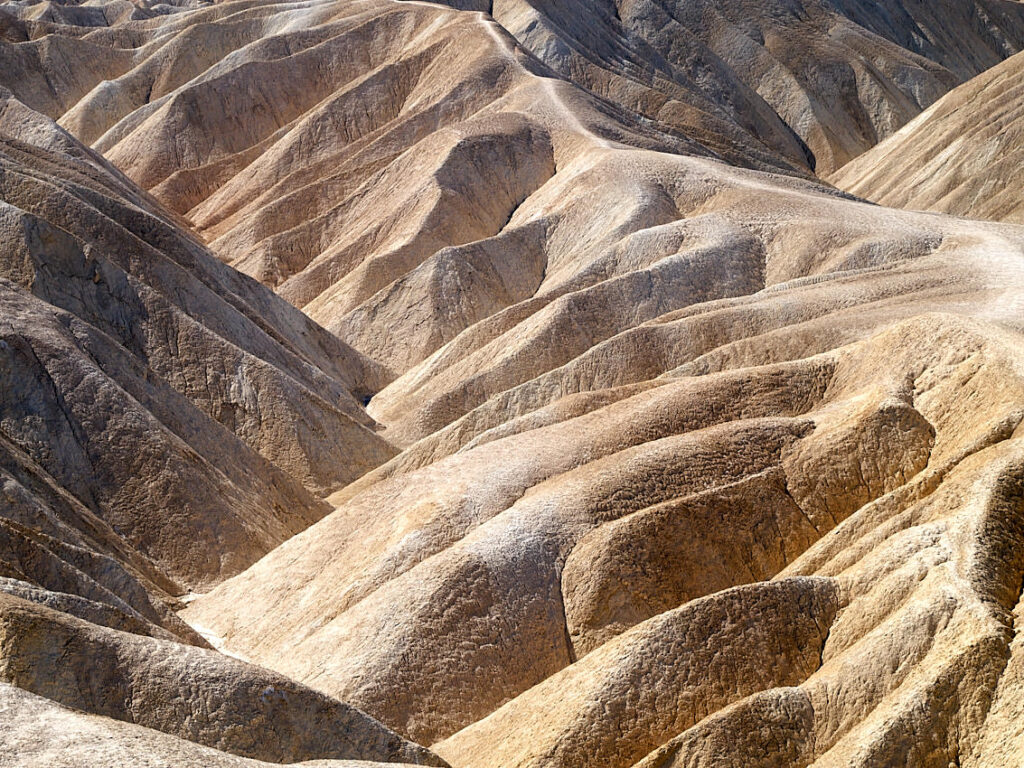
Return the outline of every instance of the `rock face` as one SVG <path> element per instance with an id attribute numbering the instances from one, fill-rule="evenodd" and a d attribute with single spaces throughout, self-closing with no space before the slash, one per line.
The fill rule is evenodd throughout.
<path id="1" fill-rule="evenodd" d="M 829 172 L 884 138 L 955 83 L 970 79 L 1023 45 L 1021 8 L 1015 3 L 968 2 L 924 4 L 899 0 L 876 2 L 709 0 L 682 3 L 663 0 L 603 0 L 599 2 L 536 0 L 501 0 L 492 3 L 451 0 L 449 5 L 487 10 L 529 50 L 555 71 L 601 97 L 632 105 L 639 114 L 692 136 L 722 137 L 722 127 L 711 121 L 718 117 L 737 124 L 798 165 L 810 161 L 820 174 Z M 800 149 L 792 146 L 794 133 Z"/>
<path id="2" fill-rule="evenodd" d="M 360 393 L 380 388 L 387 374 L 264 288 L 220 263 L 167 212 L 107 163 L 49 120 L 4 92 L 0 97 L 0 606 L 0 678 L 83 711 L 132 722 L 239 755 L 282 761 L 322 757 L 444 764 L 359 711 L 267 672 L 191 646 L 208 643 L 174 613 L 185 590 L 206 588 L 239 571 L 330 510 L 320 497 L 396 454 L 361 407 Z M 50 764 L 56 755 L 8 720 L 0 751 L 18 764 Z M 151 761 L 192 750 L 161 738 Z M 106 759 L 98 746 L 75 755 L 80 764 Z"/>
<path id="3" fill-rule="evenodd" d="M 831 175 L 830 180 L 839 187 L 885 205 L 933 211 L 1024 225 L 1024 200 L 1016 180 L 1024 152 L 1024 116 L 1021 75 L 1024 70 L 1024 55 L 1016 55 L 957 88 L 893 136 Z"/>
<path id="4" fill-rule="evenodd" d="M 381 369 L 338 342 L 267 291 L 222 266 L 125 179 L 48 120 L 7 97 L 0 113 L 3 122 L 0 230 L 2 241 L 4 467 L 28 504 L 31 496 L 50 510 L 21 513 L 64 517 L 63 522 L 81 530 L 86 523 L 67 521 L 67 515 L 96 515 L 111 528 L 110 538 L 125 536 L 172 579 L 191 587 L 222 578 L 324 514 L 316 497 L 354 478 L 395 453 L 377 434 L 353 394 L 380 386 Z M 156 508 L 178 508 L 177 523 L 165 517 L 155 527 L 146 523 Z M 71 497 L 57 498 L 55 484 L 70 491 Z M 87 510 L 54 510 L 54 506 L 86 506 Z"/>
<path id="5" fill-rule="evenodd" d="M 315 0 L 271 4 L 247 0 L 212 4 L 0 4 L 0 721 L 0 765 L 449 765 L 467 768 L 666 768 L 670 766 L 1005 766 L 1024 749 L 1024 648 L 1019 637 L 1024 552 L 1024 228 L 873 205 L 818 180 L 866 150 L 831 179 L 867 196 L 923 173 L 970 214 L 1008 220 L 1013 187 L 993 188 L 1015 165 L 967 154 L 982 136 L 1011 142 L 1024 12 L 1019 2 L 663 2 Z"/>

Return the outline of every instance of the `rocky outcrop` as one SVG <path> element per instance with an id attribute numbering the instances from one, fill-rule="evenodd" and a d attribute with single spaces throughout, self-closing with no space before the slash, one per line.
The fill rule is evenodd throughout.
<path id="1" fill-rule="evenodd" d="M 318 497 L 393 456 L 394 450 L 375 433 L 356 396 L 382 385 L 382 369 L 339 342 L 268 291 L 220 264 L 166 212 L 106 163 L 51 122 L 6 94 L 0 100 L 0 221 L 0 481 L 5 501 L 0 512 L 0 570 L 6 591 L 118 629 L 206 644 L 174 614 L 175 595 L 209 586 L 237 572 L 329 510 Z"/>

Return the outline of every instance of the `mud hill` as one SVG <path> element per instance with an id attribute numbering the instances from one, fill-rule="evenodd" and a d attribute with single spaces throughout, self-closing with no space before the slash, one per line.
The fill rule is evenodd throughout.
<path id="1" fill-rule="evenodd" d="M 1024 225 L 1024 200 L 1016 180 L 1024 146 L 1024 124 L 1021 75 L 1024 70 L 1024 54 L 1018 54 L 957 88 L 893 136 L 836 172 L 830 179 L 835 185 L 882 204 Z"/>
<path id="2" fill-rule="evenodd" d="M 1024 229 L 1014 225 L 1016 79 L 1024 46 L 1024 5 L 1006 0 L 949 3 L 785 1 L 667 2 L 321 0 L 161 4 L 5 2 L 0 15 L 0 766 L 406 764 L 476 767 L 861 766 L 1008 766 L 1024 748 L 1024 649 L 1018 636 L 1024 568 Z"/>

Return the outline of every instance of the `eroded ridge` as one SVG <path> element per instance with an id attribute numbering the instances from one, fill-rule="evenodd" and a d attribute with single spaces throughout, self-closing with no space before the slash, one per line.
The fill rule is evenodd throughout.
<path id="1" fill-rule="evenodd" d="M 812 173 L 888 173 L 879 153 L 934 123 L 955 134 L 965 104 L 1011 101 L 1024 28 L 1018 3 L 881 3 L 451 2 L 332 0 L 274 3 L 243 1 L 201 5 L 9 3 L 0 6 L 0 605 L 0 765 L 447 764 L 464 768 L 738 766 L 1004 766 L 1024 748 L 1020 615 L 1024 565 L 1024 230 L 1007 224 L 885 208 L 837 191 Z M 960 199 L 997 201 L 965 160 L 954 165 Z"/>

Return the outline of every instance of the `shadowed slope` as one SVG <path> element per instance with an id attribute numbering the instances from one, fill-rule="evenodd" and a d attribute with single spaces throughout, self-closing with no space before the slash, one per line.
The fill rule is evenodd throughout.
<path id="1" fill-rule="evenodd" d="M 1024 56 L 1017 55 L 952 91 L 902 130 L 861 157 L 840 169 L 829 178 L 835 185 L 882 204 L 1020 224 L 1024 224 L 1024 202 L 1017 181 L 1024 151 L 1024 111 L 1022 107 Z"/>
<path id="2" fill-rule="evenodd" d="M 169 595 L 210 584 L 236 572 L 323 515 L 327 508 L 306 487 L 323 494 L 394 455 L 350 393 L 377 389 L 382 381 L 380 368 L 337 341 L 271 293 L 220 264 L 123 177 L 49 121 L 7 96 L 0 103 L 0 239 L 3 243 L 0 288 L 0 376 L 4 382 L 0 416 L 0 466 L 6 498 L 0 528 L 7 545 L 0 560 L 4 576 L 65 595 L 107 606 L 81 609 L 120 625 L 158 634 L 156 625 L 199 642 L 164 606 Z"/>
<path id="3" fill-rule="evenodd" d="M 172 765 L 176 768 L 266 768 L 283 765 L 279 762 L 259 761 L 227 753 L 135 724 L 84 714 L 18 688 L 0 682 L 0 742 L 7 748 L 0 756 L 0 765 L 4 768 L 93 768 L 98 765 L 127 765 L 150 768 Z M 346 760 L 315 760 L 286 766 L 300 765 L 304 768 L 380 768 L 385 765 L 397 768 L 402 764 Z"/>
<path id="4" fill-rule="evenodd" d="M 953 86 L 976 75 L 1024 46 L 1024 12 L 1016 2 L 922 3 L 897 1 L 867 2 L 728 0 L 681 2 L 658 0 L 602 0 L 597 3 L 559 0 L 498 0 L 494 3 L 451 0 L 452 5 L 487 10 L 531 52 L 564 77 L 616 103 L 629 104 L 642 115 L 694 137 L 721 134 L 714 118 L 723 114 L 799 165 L 808 162 L 820 173 L 829 173 L 891 133 Z"/>
<path id="5" fill-rule="evenodd" d="M 105 628 L 8 596 L 0 596 L 0 680 L 82 711 L 141 725 L 230 753 L 279 762 L 318 758 L 374 759 L 430 765 L 444 765 L 427 750 L 407 742 L 361 712 L 272 673 L 218 653 Z M 62 649 L 59 658 L 53 654 L 54 647 Z"/>

